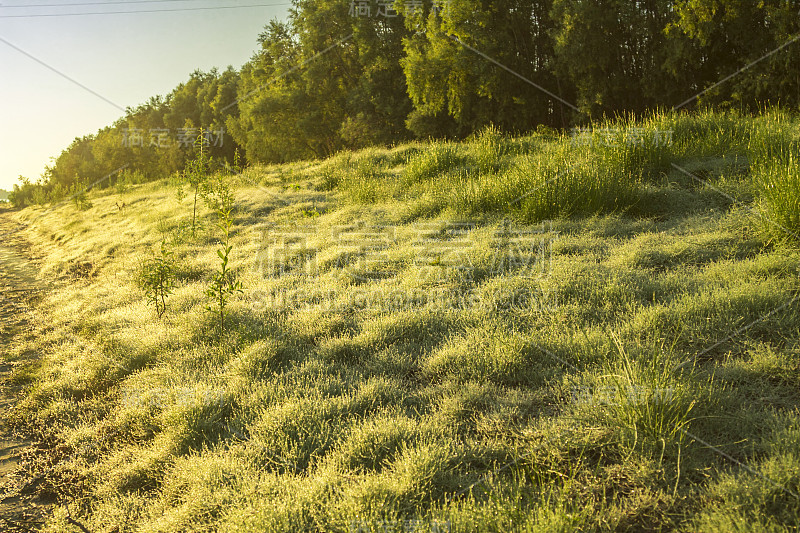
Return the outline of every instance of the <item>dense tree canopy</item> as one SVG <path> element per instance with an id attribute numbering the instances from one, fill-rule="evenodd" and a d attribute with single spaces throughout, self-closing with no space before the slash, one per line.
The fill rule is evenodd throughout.
<path id="1" fill-rule="evenodd" d="M 715 85 L 719 80 L 727 79 L 704 95 L 703 101 L 711 104 L 751 109 L 768 104 L 779 104 L 794 108 L 800 106 L 800 44 L 796 40 L 800 35 L 800 0 L 681 0 L 674 3 L 676 19 L 667 29 L 671 38 L 687 36 L 701 53 L 692 56 L 699 62 L 697 83 L 692 89 L 702 90 Z M 694 93 L 690 89 L 685 97 L 690 98 Z M 743 67 L 749 67 L 738 74 Z"/>
<path id="2" fill-rule="evenodd" d="M 219 160 L 232 160 L 235 149 L 241 149 L 248 161 L 268 163 L 327 156 L 340 150 L 390 144 L 416 137 L 463 137 L 491 123 L 501 131 L 523 132 L 544 125 L 561 129 L 619 113 L 642 113 L 654 108 L 715 106 L 754 110 L 768 103 L 797 108 L 800 97 L 800 0 L 421 0 L 295 0 L 287 21 L 269 21 L 257 39 L 258 49 L 241 70 L 196 72 L 165 97 L 154 97 L 95 134 L 76 139 L 43 173 L 38 185 L 25 181 L 12 195 L 19 204 L 36 197 L 54 199 L 99 180 L 121 167 L 139 179 L 153 179 L 183 169 L 201 127 L 205 129 L 211 154 Z"/>

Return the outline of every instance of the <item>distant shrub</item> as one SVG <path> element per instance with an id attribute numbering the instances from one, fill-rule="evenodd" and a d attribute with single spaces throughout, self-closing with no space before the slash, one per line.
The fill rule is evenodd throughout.
<path id="1" fill-rule="evenodd" d="M 21 208 L 37 204 L 39 205 L 44 204 L 47 200 L 47 190 L 45 185 L 41 183 L 31 183 L 29 179 L 22 176 L 18 176 L 23 185 L 17 184 L 13 184 L 13 189 L 9 194 L 8 198 L 14 207 Z"/>

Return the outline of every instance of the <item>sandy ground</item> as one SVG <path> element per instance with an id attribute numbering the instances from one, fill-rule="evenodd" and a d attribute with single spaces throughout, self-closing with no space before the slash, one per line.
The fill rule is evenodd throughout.
<path id="1" fill-rule="evenodd" d="M 16 336 L 30 327 L 28 317 L 37 293 L 43 289 L 44 284 L 37 279 L 37 271 L 30 260 L 29 246 L 20 235 L 20 226 L 11 220 L 9 211 L 0 209 L 0 531 L 7 532 L 36 531 L 49 511 L 51 503 L 43 500 L 36 495 L 33 481 L 25 479 L 19 468 L 21 454 L 34 443 L 14 433 L 7 423 L 7 418 L 21 392 L 20 387 L 13 384 L 9 379 L 16 365 L 25 363 L 9 358 L 10 348 Z"/>

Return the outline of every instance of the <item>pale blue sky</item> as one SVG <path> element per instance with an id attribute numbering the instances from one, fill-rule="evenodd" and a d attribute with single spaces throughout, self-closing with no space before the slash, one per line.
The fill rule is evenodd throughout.
<path id="1" fill-rule="evenodd" d="M 91 0 L 3 0 L 0 4 L 0 38 L 62 73 L 123 108 L 137 105 L 158 94 L 165 95 L 197 69 L 208 70 L 215 66 L 222 70 L 231 64 L 238 69 L 256 51 L 258 35 L 269 20 L 275 18 L 285 19 L 289 10 L 288 0 L 197 0 L 123 1 L 97 0 L 90 5 L 68 6 L 64 4 L 89 4 Z M 64 78 L 0 40 L 0 188 L 10 189 L 20 174 L 35 181 L 48 163 L 76 138 L 94 132 L 124 115 L 116 107 Z M 150 13 L 70 16 L 10 17 L 15 15 L 180 9 L 225 6 L 229 9 Z M 231 8 L 256 4 L 273 4 L 268 7 Z"/>

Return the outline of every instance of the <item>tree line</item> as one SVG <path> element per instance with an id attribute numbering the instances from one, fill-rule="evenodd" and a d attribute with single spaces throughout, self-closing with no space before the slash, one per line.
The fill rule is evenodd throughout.
<path id="1" fill-rule="evenodd" d="M 16 205 L 57 200 L 94 184 L 105 187 L 115 180 L 146 181 L 181 171 L 192 156 L 193 137 L 202 128 L 210 134 L 206 144 L 215 160 L 232 161 L 235 150 L 242 150 L 248 163 L 277 163 L 306 158 L 321 158 L 342 150 L 402 142 L 416 138 L 462 138 L 490 124 L 504 132 L 519 133 L 542 127 L 564 129 L 621 114 L 639 114 L 658 108 L 710 106 L 749 112 L 776 105 L 796 109 L 800 103 L 800 43 L 793 42 L 800 32 L 800 0 L 430 0 L 294 0 L 287 21 L 271 20 L 258 37 L 258 49 L 241 69 L 197 71 L 165 97 L 154 97 L 95 134 L 75 139 L 46 169 L 36 184 L 24 178 L 10 195 Z"/>

